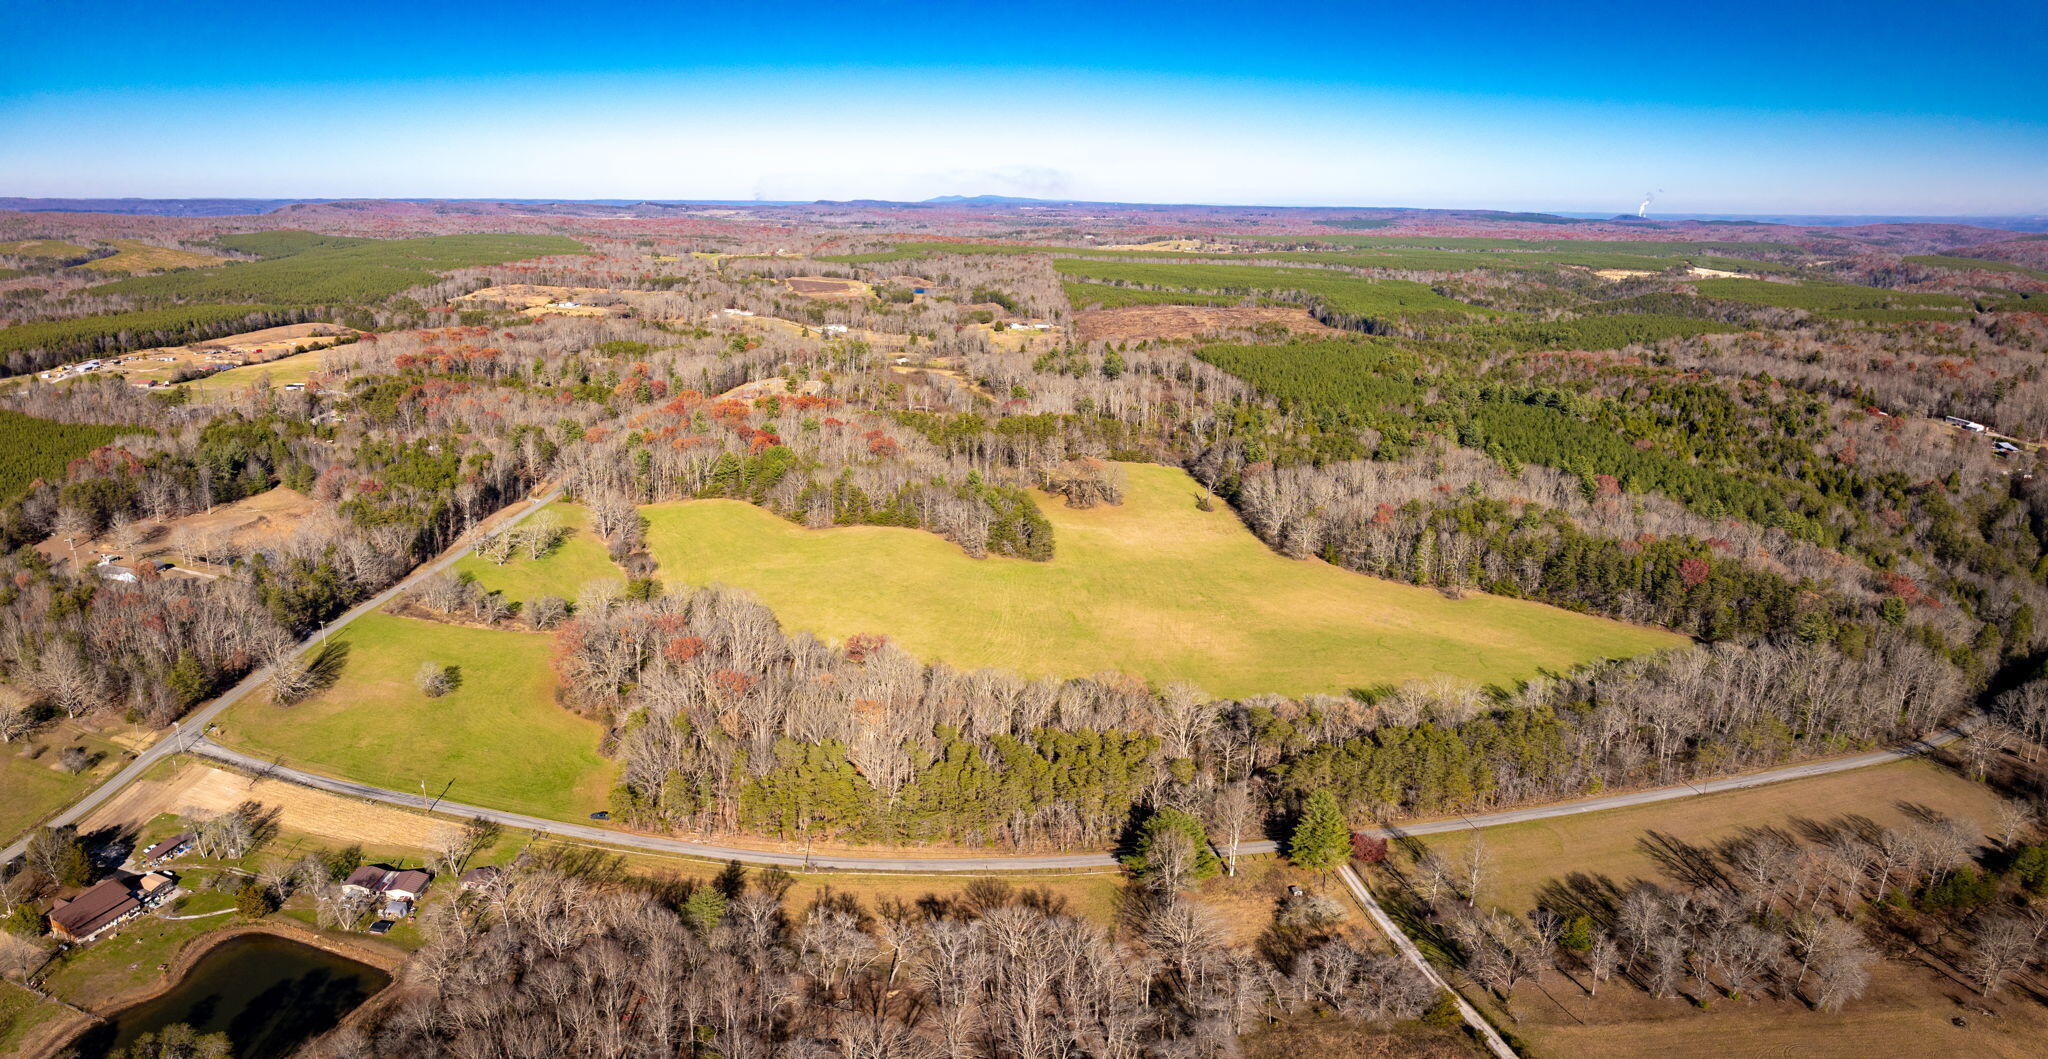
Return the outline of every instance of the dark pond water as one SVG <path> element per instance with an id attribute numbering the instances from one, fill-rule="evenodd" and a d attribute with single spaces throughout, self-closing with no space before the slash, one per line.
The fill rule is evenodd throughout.
<path id="1" fill-rule="evenodd" d="M 124 1010 L 76 1044 L 82 1059 L 96 1059 L 131 1043 L 138 1036 L 179 1022 L 191 1024 L 200 1034 L 227 1033 L 235 1059 L 267 1059 L 289 1055 L 298 1045 L 336 1025 L 349 1012 L 391 981 L 382 970 L 303 944 L 269 934 L 248 934 L 225 941 L 200 958 L 186 976 L 166 994 Z"/>

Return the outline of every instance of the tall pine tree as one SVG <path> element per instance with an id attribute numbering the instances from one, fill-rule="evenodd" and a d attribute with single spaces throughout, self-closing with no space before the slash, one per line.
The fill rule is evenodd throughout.
<path id="1" fill-rule="evenodd" d="M 1328 789 L 1317 789 L 1308 796 L 1288 843 L 1288 857 L 1296 866 L 1317 870 L 1327 870 L 1341 865 L 1348 857 L 1350 850 L 1350 830 L 1333 794 Z"/>

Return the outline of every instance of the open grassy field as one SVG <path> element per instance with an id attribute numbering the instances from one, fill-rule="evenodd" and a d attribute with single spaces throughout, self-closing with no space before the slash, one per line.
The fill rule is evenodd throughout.
<path id="1" fill-rule="evenodd" d="M 1127 464 L 1125 504 L 1077 512 L 1043 496 L 1040 504 L 1056 529 L 1057 553 L 1051 562 L 972 558 L 931 533 L 879 526 L 805 530 L 746 503 L 694 501 L 648 507 L 650 548 L 669 583 L 721 583 L 752 590 L 789 626 L 839 640 L 856 633 L 883 632 L 918 657 L 965 667 L 994 666 L 1033 675 L 1078 676 L 1116 669 L 1155 681 L 1191 680 L 1214 694 L 1341 692 L 1349 688 L 1441 676 L 1480 682 L 1506 682 L 1593 659 L 1631 655 L 1678 645 L 1677 635 L 1478 593 L 1454 601 L 1432 590 L 1370 578 L 1321 563 L 1286 559 L 1265 548 L 1228 510 L 1198 511 L 1199 487 L 1179 469 Z"/>
<path id="2" fill-rule="evenodd" d="M 559 819 L 578 819 L 605 805 L 617 766 L 598 755 L 599 726 L 553 704 L 552 639 L 544 634 L 478 629 L 374 613 L 332 637 L 346 652 L 336 684 L 292 708 L 275 706 L 262 695 L 248 697 L 223 717 L 222 741 L 249 752 L 283 757 L 287 763 L 392 789 L 446 794 L 448 798 Z M 459 687 L 430 700 L 413 685 L 416 671 L 426 661 L 458 667 Z"/>
<path id="3" fill-rule="evenodd" d="M 210 267 L 226 263 L 226 259 L 185 250 L 162 247 L 130 239 L 108 239 L 107 243 L 118 251 L 111 256 L 87 262 L 76 267 L 83 270 L 113 274 L 122 274 L 161 271 L 182 268 Z"/>
<path id="4" fill-rule="evenodd" d="M 1405 280 L 1380 280 L 1325 269 L 1215 264 L 1141 263 L 1062 259 L 1053 262 L 1062 277 L 1218 292 L 1296 292 L 1320 300 L 1336 311 L 1362 316 L 1396 317 L 1429 312 L 1450 317 L 1490 317 L 1492 312 L 1439 295 L 1427 285 Z M 1093 299 L 1113 308 L 1107 299 L 1098 295 Z"/>
<path id="5" fill-rule="evenodd" d="M 25 1054 L 23 1047 L 38 1030 L 54 1021 L 69 1016 L 70 1012 L 59 1004 L 45 1000 L 11 981 L 0 980 L 0 1054 L 14 1055 Z"/>
<path id="6" fill-rule="evenodd" d="M 1997 798 L 1991 790 L 1930 762 L 1908 760 L 1836 774 L 1637 807 L 1487 828 L 1483 834 L 1495 881 L 1481 896 L 1489 903 L 1521 912 L 1533 907 L 1543 886 L 1572 872 L 1608 877 L 1623 887 L 1632 879 L 1660 879 L 1656 861 L 1637 844 L 1648 831 L 1674 837 L 1692 844 L 1709 844 L 1734 836 L 1744 827 L 1786 825 L 1801 819 L 1822 821 L 1854 814 L 1894 826 L 1907 819 L 1907 806 L 1921 806 L 1989 828 Z M 1421 841 L 1448 859 L 1463 857 L 1471 842 L 1470 832 L 1421 837 Z"/>
<path id="7" fill-rule="evenodd" d="M 253 384 L 265 382 L 273 388 L 292 383 L 305 383 L 323 367 L 326 349 L 315 349 L 282 357 L 274 361 L 232 368 L 186 382 L 182 386 L 197 393 L 225 393 L 244 389 Z"/>
<path id="8" fill-rule="evenodd" d="M 624 573 L 610 558 L 604 545 L 589 528 L 587 510 L 578 505 L 557 502 L 546 509 L 555 513 L 569 534 L 557 547 L 537 560 L 520 555 L 501 565 L 472 554 L 458 562 L 456 572 L 474 576 L 480 586 L 522 604 L 549 594 L 573 602 L 584 585 L 597 580 L 623 581 Z"/>
<path id="9" fill-rule="evenodd" d="M 72 721 L 49 725 L 27 738 L 0 747 L 0 790 L 6 793 L 0 800 L 0 844 L 9 841 L 64 806 L 126 764 L 126 757 L 119 746 Z M 75 775 L 58 766 L 60 752 L 66 747 L 83 747 L 94 762 Z M 7 689 L 0 689 L 0 694 L 12 693 Z"/>
<path id="10" fill-rule="evenodd" d="M 1988 1005 L 1973 991 L 1947 977 L 1901 961 L 1887 960 L 1873 965 L 1869 991 L 1836 1014 L 1814 1011 L 1796 1002 L 1721 1000 L 1703 1012 L 1680 1000 L 1655 1000 L 1635 990 L 1602 989 L 1599 1004 L 1587 1004 L 1577 988 L 1552 971 L 1538 980 L 1562 1004 L 1550 1003 L 1528 983 L 1521 988 L 1533 994 L 1535 1003 L 1516 1003 L 1524 1022 L 1514 1028 L 1536 1059 L 1623 1059 L 1647 1055 L 1667 1059 L 1774 1059 L 1791 1056 L 1819 1059 L 1866 1059 L 1873 1056 L 1956 1056 L 2034 1059 L 2048 1036 L 2048 1010 L 2024 991 L 2011 989 Z M 1959 1015 L 1968 1023 L 1959 1028 L 1951 1020 Z M 1996 1011 L 1994 1016 L 1981 1015 L 1978 1008 Z"/>
<path id="11" fill-rule="evenodd" d="M 71 258 L 91 253 L 90 248 L 68 241 L 53 239 L 30 239 L 0 242 L 0 255 L 34 258 L 60 259 Z"/>

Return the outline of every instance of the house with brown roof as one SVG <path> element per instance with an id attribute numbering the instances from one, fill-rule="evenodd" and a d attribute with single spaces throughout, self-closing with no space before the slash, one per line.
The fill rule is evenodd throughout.
<path id="1" fill-rule="evenodd" d="M 485 888 L 496 882 L 502 870 L 494 866 L 480 866 L 464 872 L 459 879 L 459 888 L 465 891 Z"/>
<path id="2" fill-rule="evenodd" d="M 342 883 L 343 887 L 363 894 L 390 898 L 410 902 L 418 900 L 431 880 L 431 874 L 421 869 L 395 870 L 376 865 L 364 865 L 354 870 Z"/>
<path id="3" fill-rule="evenodd" d="M 423 894 L 432 877 L 427 871 L 415 869 L 394 872 L 385 880 L 381 893 L 389 897 L 410 901 L 417 901 Z"/>
<path id="4" fill-rule="evenodd" d="M 388 869 L 374 865 L 363 865 L 352 871 L 341 884 L 344 889 L 356 891 L 365 894 L 374 895 L 381 892 L 384 879 L 391 873 Z"/>
<path id="5" fill-rule="evenodd" d="M 141 912 L 143 906 L 132 891 L 132 878 L 117 872 L 67 901 L 59 901 L 49 913 L 52 934 L 77 944 L 91 941 L 115 925 Z"/>

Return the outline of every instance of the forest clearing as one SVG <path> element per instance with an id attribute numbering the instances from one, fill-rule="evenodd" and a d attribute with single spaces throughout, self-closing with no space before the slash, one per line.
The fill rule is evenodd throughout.
<path id="1" fill-rule="evenodd" d="M 1198 511 L 1201 486 L 1175 468 L 1122 464 L 1127 483 L 1124 504 L 1077 511 L 1042 493 L 1038 504 L 1054 528 L 1059 547 L 1051 562 L 969 558 L 954 545 L 928 534 L 882 526 L 805 530 L 745 503 L 696 501 L 647 507 L 649 548 L 669 583 L 729 585 L 756 593 L 787 625 L 835 640 L 879 631 L 918 658 L 964 668 L 995 666 L 1035 676 L 1078 676 L 1115 671 L 1154 681 L 1188 680 L 1217 695 L 1340 693 L 1347 689 L 1447 677 L 1477 683 L 1504 683 L 1597 658 L 1623 657 L 1680 645 L 1681 637 L 1478 592 L 1453 601 L 1435 590 L 1365 577 L 1315 561 L 1288 560 L 1264 548 L 1227 509 Z"/>

